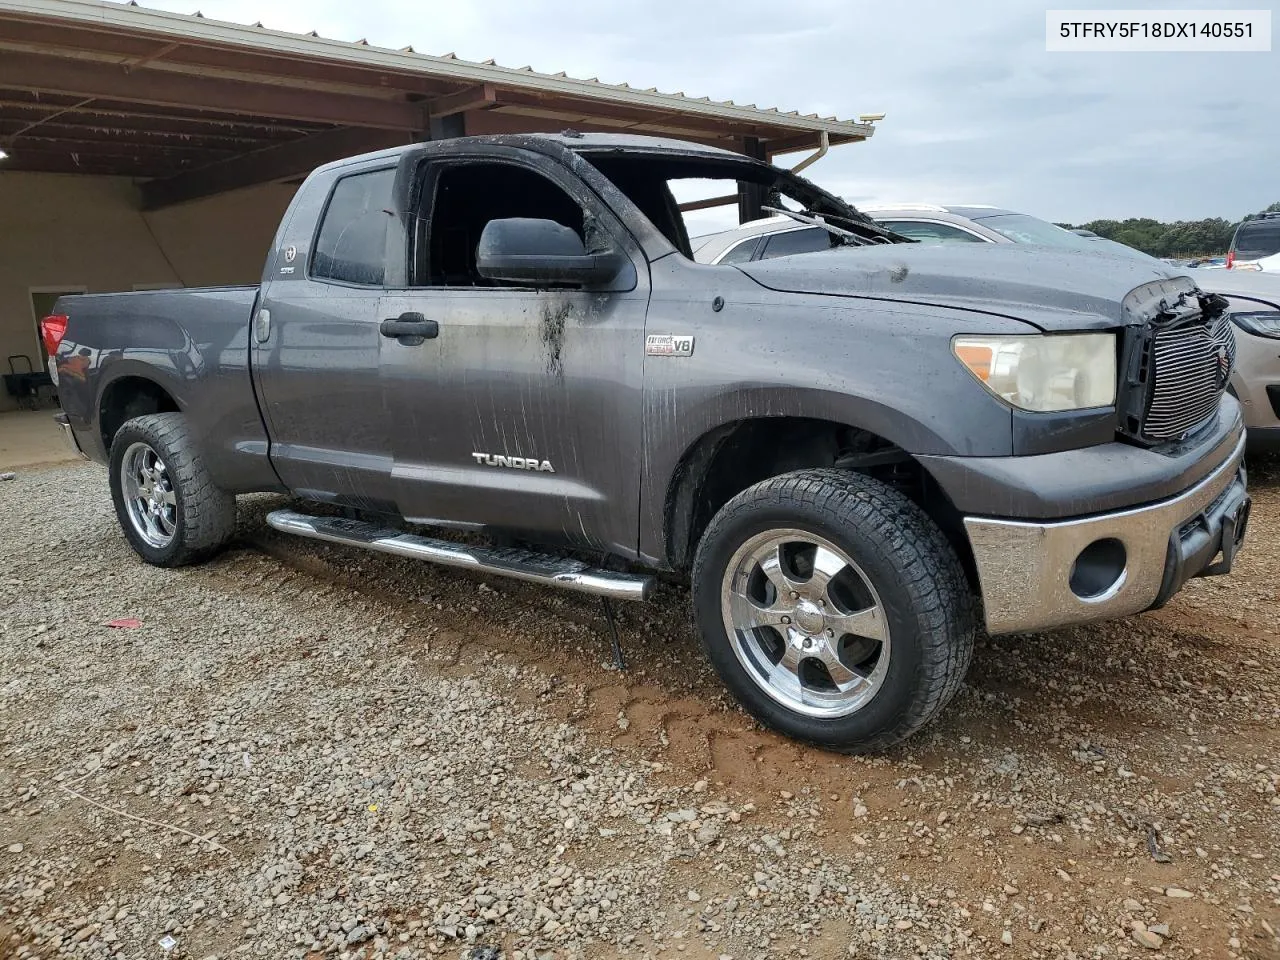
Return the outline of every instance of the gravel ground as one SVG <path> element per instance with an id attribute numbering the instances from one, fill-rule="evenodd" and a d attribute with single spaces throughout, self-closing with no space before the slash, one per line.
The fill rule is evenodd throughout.
<path id="1" fill-rule="evenodd" d="M 1276 615 L 1280 470 L 1254 470 L 1256 504 L 1249 548 L 1231 578 L 1195 582 L 1165 610 L 1117 623 L 981 643 L 966 687 L 938 724 L 887 756 L 847 759 L 798 746 L 760 729 L 730 703 L 699 655 L 683 590 L 665 586 L 654 603 L 625 608 L 620 619 L 631 670 L 612 671 L 598 607 L 585 598 L 284 538 L 263 528 L 262 514 L 282 501 L 264 496 L 243 502 L 238 545 L 203 568 L 161 571 L 136 561 L 115 526 L 102 471 L 88 464 L 24 472 L 0 489 L 0 957 L 492 957 L 491 947 L 512 960 L 610 956 L 771 957 L 1280 957 L 1280 753 Z"/>

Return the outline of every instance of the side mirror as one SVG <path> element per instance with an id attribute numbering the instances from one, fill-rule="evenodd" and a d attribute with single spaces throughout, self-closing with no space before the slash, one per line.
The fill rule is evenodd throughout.
<path id="1" fill-rule="evenodd" d="M 536 286 L 557 285 L 600 286 L 616 278 L 629 261 L 615 251 L 588 254 L 581 238 L 572 230 L 552 220 L 523 218 L 494 219 L 486 224 L 478 244 L 476 263 L 479 274 L 488 279 L 514 282 Z"/>

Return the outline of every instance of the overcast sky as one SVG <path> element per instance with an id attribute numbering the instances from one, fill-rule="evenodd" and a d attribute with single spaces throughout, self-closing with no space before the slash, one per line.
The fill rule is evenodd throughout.
<path id="1" fill-rule="evenodd" d="M 1272 53 L 1046 53 L 1046 8 L 1210 8 L 1214 3 L 1080 2 L 1031 3 L 1026 0 L 874 0 L 593 0 L 435 0 L 313 0 L 288 7 L 251 0 L 141 0 L 144 5 L 222 19 L 302 32 L 316 29 L 322 36 L 441 53 L 615 82 L 847 118 L 885 112 L 871 141 L 835 148 L 806 175 L 858 204 L 873 201 L 974 202 L 1008 206 L 1058 222 L 1148 215 L 1160 219 L 1239 218 L 1280 198 L 1280 43 Z M 1274 9 L 1274 0 L 1222 5 Z"/>

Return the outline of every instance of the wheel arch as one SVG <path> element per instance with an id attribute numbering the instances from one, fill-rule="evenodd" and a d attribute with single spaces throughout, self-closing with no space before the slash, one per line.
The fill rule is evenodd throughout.
<path id="1" fill-rule="evenodd" d="M 958 510 L 919 461 L 893 440 L 865 427 L 839 420 L 810 416 L 782 415 L 744 417 L 717 425 L 698 436 L 683 452 L 667 485 L 662 514 L 663 545 L 668 566 L 680 571 L 689 568 L 698 544 L 712 518 L 734 496 L 757 483 L 791 471 L 820 467 L 839 467 L 873 477 L 900 490 L 920 505 L 949 538 L 967 572 L 973 577 L 972 555 Z"/>
<path id="2" fill-rule="evenodd" d="M 130 364 L 114 373 L 101 389 L 96 407 L 99 432 L 105 451 L 110 452 L 112 441 L 121 426 L 134 417 L 163 412 L 181 412 L 182 408 L 171 388 L 163 383 L 163 378 L 155 374 L 154 368 Z"/>

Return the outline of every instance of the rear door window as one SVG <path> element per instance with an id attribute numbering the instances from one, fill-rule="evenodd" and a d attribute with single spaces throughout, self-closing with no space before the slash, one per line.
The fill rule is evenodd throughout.
<path id="1" fill-rule="evenodd" d="M 760 259 L 766 259 L 831 249 L 831 235 L 826 229 L 813 227 L 771 235 L 767 240 Z"/>
<path id="2" fill-rule="evenodd" d="M 387 251 L 388 231 L 394 219 L 392 193 L 395 169 L 390 168 L 348 176 L 338 181 L 331 196 L 318 232 L 311 267 L 311 278 L 368 286 L 381 286 L 384 282 Z"/>
<path id="3" fill-rule="evenodd" d="M 1237 260 L 1254 260 L 1272 256 L 1280 252 L 1280 218 L 1248 221 L 1238 227 L 1232 246 Z"/>
<path id="4" fill-rule="evenodd" d="M 729 264 L 747 262 L 751 260 L 760 242 L 760 237 L 754 237 L 740 242 L 733 246 L 717 261 L 722 264 Z"/>
<path id="5" fill-rule="evenodd" d="M 984 242 L 982 238 L 960 228 L 936 222 L 903 220 L 885 220 L 880 221 L 887 227 L 900 235 L 922 242 L 930 243 L 945 242 Z"/>

